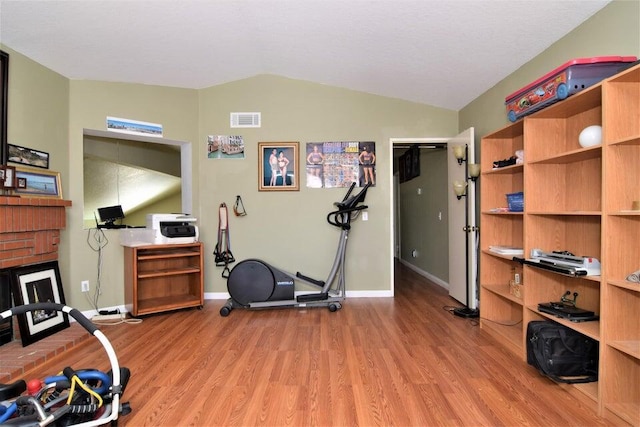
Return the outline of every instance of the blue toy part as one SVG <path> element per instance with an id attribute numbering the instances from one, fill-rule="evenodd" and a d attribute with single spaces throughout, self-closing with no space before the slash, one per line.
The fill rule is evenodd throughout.
<path id="1" fill-rule="evenodd" d="M 88 380 L 97 380 L 101 382 L 100 386 L 94 389 L 95 393 L 102 394 L 108 391 L 111 386 L 111 378 L 106 373 L 96 370 L 83 370 L 81 371 L 77 371 L 77 375 L 81 380 L 85 382 Z M 44 381 L 45 384 L 50 384 L 56 382 L 67 381 L 70 379 L 63 375 L 57 376 L 50 376 L 45 378 Z"/>
<path id="2" fill-rule="evenodd" d="M 556 92 L 556 94 L 559 100 L 561 100 L 567 98 L 569 94 L 569 91 L 567 85 L 563 83 L 562 83 L 558 85 Z"/>

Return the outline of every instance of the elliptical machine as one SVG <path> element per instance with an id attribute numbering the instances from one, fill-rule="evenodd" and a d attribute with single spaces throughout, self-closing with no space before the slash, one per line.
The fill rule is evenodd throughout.
<path id="1" fill-rule="evenodd" d="M 298 272 L 294 275 L 286 272 L 258 259 L 247 259 L 237 264 L 226 277 L 228 291 L 231 296 L 220 310 L 220 315 L 226 318 L 234 308 L 259 309 L 265 308 L 318 307 L 326 306 L 333 313 L 342 307 L 341 303 L 345 298 L 345 259 L 348 236 L 351 228 L 351 221 L 356 219 L 361 211 L 368 208 L 364 203 L 369 184 L 365 185 L 358 194 L 351 196 L 356 184 L 354 181 L 342 201 L 333 203 L 337 210 L 330 212 L 327 216 L 327 222 L 332 225 L 341 229 L 337 252 L 330 273 L 325 281 L 312 279 Z M 295 279 L 319 288 L 318 292 L 303 294 L 295 296 Z"/>

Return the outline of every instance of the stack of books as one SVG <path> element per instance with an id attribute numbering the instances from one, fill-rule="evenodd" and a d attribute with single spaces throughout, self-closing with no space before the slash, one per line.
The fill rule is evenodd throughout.
<path id="1" fill-rule="evenodd" d="M 500 255 L 512 255 L 514 256 L 519 255 L 523 255 L 523 248 L 521 248 L 510 246 L 501 246 L 495 245 L 497 246 L 489 246 L 489 251 Z"/>

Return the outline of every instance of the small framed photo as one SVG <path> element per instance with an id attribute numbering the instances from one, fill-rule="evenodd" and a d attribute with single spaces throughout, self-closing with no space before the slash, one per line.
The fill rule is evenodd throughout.
<path id="1" fill-rule="evenodd" d="M 16 168 L 12 166 L 4 166 L 0 165 L 0 177 L 1 183 L 0 188 L 11 189 L 16 187 Z"/>
<path id="2" fill-rule="evenodd" d="M 23 189 L 27 188 L 27 182 L 26 178 L 17 178 L 17 183 L 16 188 Z"/>
<path id="3" fill-rule="evenodd" d="M 258 144 L 259 152 L 259 191 L 299 191 L 299 142 L 261 142 Z"/>
<path id="4" fill-rule="evenodd" d="M 17 267 L 10 270 L 12 292 L 15 305 L 26 305 L 38 302 L 49 302 L 61 304 L 65 304 L 63 290 L 57 261 L 43 263 Z M 58 332 L 69 327 L 69 321 L 67 313 L 57 311 L 35 310 L 17 316 L 18 323 L 23 346 L 26 346 Z"/>
<path id="5" fill-rule="evenodd" d="M 22 164 L 28 166 L 49 169 L 49 153 L 11 144 L 7 144 L 8 152 L 7 161 L 13 163 Z"/>
<path id="6" fill-rule="evenodd" d="M 24 187 L 17 185 L 14 190 L 14 194 L 27 197 L 34 197 L 63 199 L 60 177 L 60 173 L 48 170 L 40 170 L 25 168 L 18 166 L 16 169 L 16 177 L 18 181 L 23 180 Z"/>

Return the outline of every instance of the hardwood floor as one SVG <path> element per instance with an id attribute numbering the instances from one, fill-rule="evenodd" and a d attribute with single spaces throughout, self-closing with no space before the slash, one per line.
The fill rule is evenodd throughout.
<path id="1" fill-rule="evenodd" d="M 237 309 L 224 319 L 217 313 L 223 301 L 207 301 L 203 310 L 190 310 L 146 317 L 142 324 L 101 327 L 117 351 L 119 363 L 131 369 L 132 376 L 123 398 L 131 403 L 132 413 L 119 419 L 119 424 L 127 426 L 251 426 L 255 425 L 330 426 L 581 426 L 610 425 L 585 405 L 494 342 L 474 321 L 453 316 L 445 307 L 453 303 L 445 291 L 402 265 L 397 265 L 396 298 L 366 298 L 348 299 L 340 311 L 331 314 L 327 309 L 246 311 Z M 101 345 L 92 338 L 90 343 L 75 349 L 60 361 L 31 374 L 28 378 L 50 375 L 64 367 L 109 369 Z"/>

